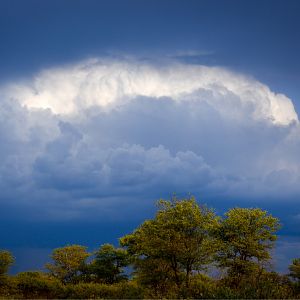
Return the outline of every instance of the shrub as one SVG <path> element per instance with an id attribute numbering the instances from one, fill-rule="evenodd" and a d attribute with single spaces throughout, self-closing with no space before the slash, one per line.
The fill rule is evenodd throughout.
<path id="1" fill-rule="evenodd" d="M 133 282 L 124 282 L 111 285 L 95 283 L 89 283 L 69 284 L 65 286 L 64 298 L 73 299 L 95 299 L 99 298 L 106 299 L 139 299 L 143 298 L 143 294 L 141 289 L 138 285 Z"/>
<path id="2" fill-rule="evenodd" d="M 47 275 L 43 273 L 37 272 L 23 272 L 18 274 L 15 278 L 18 291 L 22 298 L 28 299 L 47 298 L 58 298 L 62 294 L 63 288 L 62 284 L 58 280 Z"/>

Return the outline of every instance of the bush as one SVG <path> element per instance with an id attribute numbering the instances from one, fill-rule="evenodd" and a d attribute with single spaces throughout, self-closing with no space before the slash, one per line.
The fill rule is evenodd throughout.
<path id="1" fill-rule="evenodd" d="M 62 284 L 58 280 L 43 273 L 37 272 L 23 272 L 18 274 L 15 278 L 18 291 L 22 298 L 28 299 L 47 298 L 58 298 L 62 294 L 63 288 Z"/>
<path id="2" fill-rule="evenodd" d="M 63 298 L 74 299 L 95 299 L 99 298 L 106 299 L 139 299 L 143 298 L 142 289 L 132 282 L 124 282 L 120 283 L 111 285 L 94 283 L 88 283 L 70 284 L 65 286 L 65 290 Z"/>
<path id="3" fill-rule="evenodd" d="M 232 280 L 230 276 L 219 281 L 218 286 L 219 286 L 216 298 L 224 298 L 261 299 L 281 299 L 294 298 L 293 290 L 291 282 L 287 276 L 281 275 L 275 272 L 269 272 L 262 270 L 258 272 L 240 277 L 238 286 L 233 286 L 232 283 L 236 281 L 236 279 Z"/>
<path id="4" fill-rule="evenodd" d="M 22 294 L 21 296 L 17 287 L 17 283 L 14 277 L 11 277 L 7 276 L 5 277 L 1 277 L 0 292 L 0 299 L 9 299 L 22 298 Z"/>
<path id="5" fill-rule="evenodd" d="M 214 280 L 207 276 L 202 274 L 198 274 L 193 276 L 192 277 L 190 283 L 189 288 L 182 287 L 181 291 L 180 292 L 180 296 L 185 298 L 204 299 L 210 299 L 215 298 L 216 285 L 214 281 Z"/>

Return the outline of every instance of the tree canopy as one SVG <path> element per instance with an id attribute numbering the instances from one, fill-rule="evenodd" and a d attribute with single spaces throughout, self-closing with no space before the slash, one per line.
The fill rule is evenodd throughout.
<path id="1" fill-rule="evenodd" d="M 10 266 L 14 263 L 14 259 L 12 255 L 9 251 L 5 250 L 0 250 L 0 276 L 5 274 L 7 273 Z"/>
<path id="2" fill-rule="evenodd" d="M 127 247 L 129 253 L 136 256 L 136 262 L 135 266 L 138 272 L 142 264 L 141 260 L 145 262 L 150 261 L 152 265 L 159 264 L 158 270 L 163 264 L 173 278 L 178 287 L 184 281 L 188 287 L 190 278 L 192 272 L 202 270 L 212 261 L 213 255 L 216 250 L 216 245 L 215 240 L 211 233 L 218 224 L 219 220 L 213 211 L 205 206 L 198 205 L 194 197 L 180 200 L 174 197 L 171 201 L 161 200 L 158 203 L 158 211 L 154 219 L 145 221 L 140 227 L 131 234 L 124 237 L 120 240 L 121 245 Z"/>
<path id="3" fill-rule="evenodd" d="M 289 275 L 295 280 L 300 283 L 300 258 L 298 258 L 293 260 L 291 265 L 289 267 L 290 274 Z"/>
<path id="4" fill-rule="evenodd" d="M 60 248 L 54 249 L 51 256 L 53 263 L 46 264 L 46 267 L 50 272 L 53 276 L 59 279 L 64 283 L 71 282 L 75 281 L 79 275 L 83 272 L 86 266 L 86 260 L 90 255 L 87 251 L 87 247 L 79 245 L 71 245 Z"/>
<path id="5" fill-rule="evenodd" d="M 109 283 L 111 284 L 125 279 L 128 277 L 124 273 L 124 267 L 128 265 L 128 255 L 126 250 L 121 248 L 116 248 L 110 244 L 103 244 L 95 254 L 95 258 L 92 262 L 89 267 L 90 273 L 95 277 L 96 281 L 100 282 Z"/>
<path id="6" fill-rule="evenodd" d="M 220 246 L 217 258 L 221 267 L 226 268 L 232 277 L 236 276 L 249 275 L 249 273 L 270 260 L 270 249 L 274 248 L 274 243 L 277 237 L 274 233 L 280 228 L 278 219 L 272 216 L 265 211 L 258 208 L 234 208 L 225 213 L 225 217 L 221 222 L 217 234 Z"/>

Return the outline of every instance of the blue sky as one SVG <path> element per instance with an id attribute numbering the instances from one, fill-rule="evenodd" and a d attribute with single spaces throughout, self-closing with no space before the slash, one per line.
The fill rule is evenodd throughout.
<path id="1" fill-rule="evenodd" d="M 282 85 L 286 92 L 297 93 L 296 85 L 299 78 L 299 62 L 297 58 L 300 48 L 298 35 L 299 21 L 298 15 L 299 9 L 299 1 L 190 1 L 186 4 L 181 1 L 74 1 L 6 1 L 2 0 L 1 5 L 0 35 L 1 39 L 1 78 L 6 78 L 33 72 L 47 66 L 85 58 L 91 56 L 97 56 L 112 52 L 133 54 L 146 57 L 182 51 L 194 51 L 214 53 L 206 57 L 195 57 L 193 60 L 210 64 L 222 65 L 249 73 L 266 81 L 277 89 Z"/>
<path id="2" fill-rule="evenodd" d="M 299 231 L 300 129 L 298 116 L 300 109 L 299 16 L 300 6 L 299 1 L 157 1 L 31 1 L 1 0 L 0 5 L 0 143 L 1 165 L 0 169 L 1 247 L 11 249 L 16 253 L 18 264 L 14 270 L 22 270 L 29 267 L 41 267 L 51 248 L 70 243 L 86 244 L 92 249 L 107 241 L 116 243 L 117 239 L 155 212 L 155 199 L 169 197 L 174 191 L 179 195 L 195 194 L 199 200 L 215 207 L 220 214 L 232 206 L 262 207 L 279 217 L 283 224 L 275 264 L 276 269 L 283 270 L 291 258 L 297 256 L 300 248 Z M 25 258 L 29 252 L 39 259 L 37 263 Z"/>

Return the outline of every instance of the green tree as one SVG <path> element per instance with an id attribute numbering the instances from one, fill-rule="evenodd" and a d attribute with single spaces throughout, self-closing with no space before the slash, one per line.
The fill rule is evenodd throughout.
<path id="1" fill-rule="evenodd" d="M 243 275 L 249 276 L 250 273 L 256 272 L 257 279 L 261 271 L 261 267 L 271 258 L 270 253 L 270 249 L 272 249 L 277 238 L 274 233 L 279 229 L 279 223 L 278 219 L 270 215 L 265 211 L 258 208 L 233 208 L 226 213 L 217 232 L 217 235 L 220 241 L 220 246 L 217 257 L 220 266 L 227 269 L 229 276 L 237 285 Z"/>
<path id="2" fill-rule="evenodd" d="M 294 283 L 294 288 L 295 292 L 299 297 L 300 291 L 300 258 L 298 258 L 293 260 L 291 265 L 289 267 L 289 272 L 290 270 L 289 276 L 293 279 Z"/>
<path id="3" fill-rule="evenodd" d="M 1 276 L 5 275 L 8 271 L 9 267 L 14 263 L 14 259 L 12 255 L 9 251 L 4 250 L 0 250 L 0 276 Z"/>
<path id="4" fill-rule="evenodd" d="M 9 291 L 11 290 L 10 278 L 7 276 L 7 272 L 8 272 L 10 266 L 14 263 L 14 259 L 12 255 L 9 251 L 4 250 L 0 250 L 0 298 L 1 296 L 5 298 L 9 295 Z"/>
<path id="5" fill-rule="evenodd" d="M 121 246 L 126 246 L 130 254 L 134 255 L 136 259 L 135 266 L 138 272 L 146 269 L 145 266 L 149 260 L 152 265 L 152 270 L 158 269 L 161 274 L 161 268 L 168 271 L 167 273 L 176 284 L 179 289 L 183 282 L 187 288 L 190 282 L 190 278 L 193 272 L 203 270 L 212 260 L 213 255 L 216 249 L 216 243 L 211 233 L 218 224 L 218 220 L 213 211 L 204 206 L 199 206 L 194 197 L 186 199 L 177 199 L 175 196 L 171 201 L 161 200 L 158 203 L 159 209 L 154 219 L 145 221 L 141 226 L 132 233 L 120 239 Z M 147 275 L 154 277 L 158 275 L 153 272 Z M 156 269 L 154 265 L 156 261 L 159 265 Z"/>
<path id="6" fill-rule="evenodd" d="M 170 264 L 163 259 L 148 257 L 144 258 L 135 260 L 135 268 L 138 270 L 135 279 L 139 285 L 147 288 L 146 298 L 156 299 L 159 298 L 177 298 L 178 287 L 175 285 L 173 271 L 170 266 Z"/>
<path id="7" fill-rule="evenodd" d="M 70 245 L 62 248 L 58 248 L 53 250 L 51 257 L 54 262 L 46 264 L 46 268 L 49 270 L 51 275 L 59 279 L 64 283 L 76 282 L 79 280 L 82 273 L 85 272 L 86 266 L 86 259 L 91 255 L 86 251 L 87 247 L 78 245 Z"/>
<path id="8" fill-rule="evenodd" d="M 289 267 L 290 274 L 288 275 L 290 276 L 295 280 L 300 283 L 300 258 L 298 258 L 293 260 L 291 265 Z"/>
<path id="9" fill-rule="evenodd" d="M 127 278 L 127 277 L 124 273 L 124 269 L 129 263 L 127 251 L 121 248 L 116 248 L 110 244 L 103 244 L 100 248 L 95 254 L 95 258 L 92 262 L 89 267 L 90 272 L 95 276 L 96 281 L 110 284 L 118 282 Z"/>

